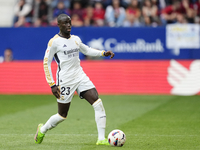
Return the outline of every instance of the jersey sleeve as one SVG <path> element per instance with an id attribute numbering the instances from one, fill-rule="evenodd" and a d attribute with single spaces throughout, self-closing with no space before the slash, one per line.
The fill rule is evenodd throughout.
<path id="1" fill-rule="evenodd" d="M 80 50 L 82 53 L 88 56 L 96 56 L 97 57 L 104 56 L 104 54 L 105 50 L 99 50 L 86 46 L 88 45 L 83 44 L 79 37 L 78 38 Z"/>
<path id="2" fill-rule="evenodd" d="M 45 54 L 43 62 L 44 70 L 47 82 L 48 83 L 50 87 L 54 86 L 55 84 L 52 74 L 51 67 L 51 63 L 53 59 L 54 55 L 56 52 L 56 47 L 54 42 L 53 44 L 53 39 L 51 39 L 48 44 Z"/>

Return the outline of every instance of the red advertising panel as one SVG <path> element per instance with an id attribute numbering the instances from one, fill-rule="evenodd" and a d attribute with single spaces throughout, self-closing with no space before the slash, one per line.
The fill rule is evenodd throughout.
<path id="1" fill-rule="evenodd" d="M 186 95 L 190 95 L 197 94 L 200 90 L 200 88 L 197 82 L 200 77 L 199 73 L 200 68 L 200 64 L 198 60 L 192 61 L 161 60 L 151 61 L 153 60 L 123 61 L 117 61 L 115 60 L 107 61 L 82 61 L 81 65 L 86 73 L 95 85 L 100 95 L 101 94 L 169 94 Z M 43 69 L 43 65 L 42 61 L 18 61 L 20 62 L 1 63 L 0 66 L 0 94 L 51 94 L 50 88 L 46 81 Z M 55 77 L 57 65 L 54 61 L 52 64 L 52 68 L 54 76 Z M 190 90 L 188 90 L 188 86 Z"/>

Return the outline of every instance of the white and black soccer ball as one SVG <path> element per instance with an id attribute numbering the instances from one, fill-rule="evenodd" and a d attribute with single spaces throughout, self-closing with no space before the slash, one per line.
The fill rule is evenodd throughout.
<path id="1" fill-rule="evenodd" d="M 111 131 L 108 136 L 108 141 L 111 146 L 115 146 L 119 147 L 123 146 L 126 140 L 126 136 L 124 132 L 118 129 L 114 129 L 116 130 Z"/>

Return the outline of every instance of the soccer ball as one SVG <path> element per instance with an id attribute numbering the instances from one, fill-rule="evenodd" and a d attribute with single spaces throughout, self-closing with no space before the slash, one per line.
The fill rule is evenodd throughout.
<path id="1" fill-rule="evenodd" d="M 119 130 L 120 129 L 116 129 L 112 131 L 111 131 L 108 136 L 108 141 L 111 146 L 115 146 L 119 147 L 123 146 L 126 140 L 126 136 L 123 131 Z"/>

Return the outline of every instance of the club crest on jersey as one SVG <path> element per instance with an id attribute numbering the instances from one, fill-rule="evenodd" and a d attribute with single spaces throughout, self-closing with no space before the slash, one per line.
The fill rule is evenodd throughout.
<path id="1" fill-rule="evenodd" d="M 68 46 L 64 44 L 63 48 L 64 47 L 66 47 Z"/>

